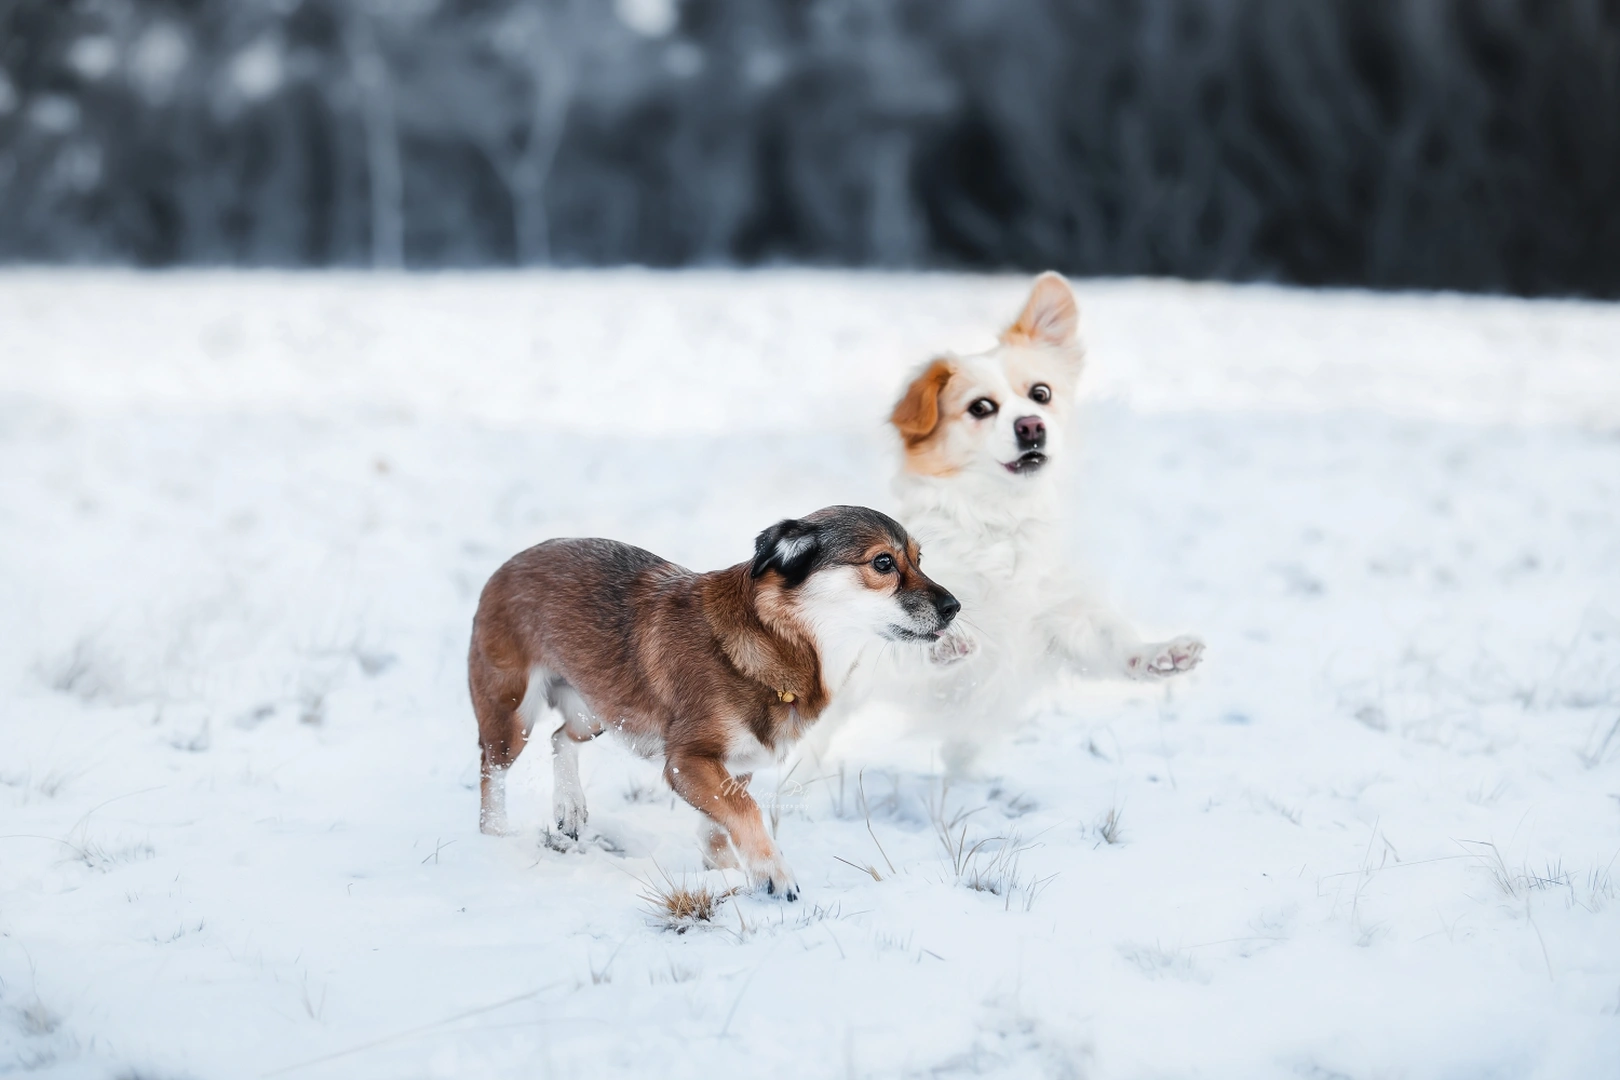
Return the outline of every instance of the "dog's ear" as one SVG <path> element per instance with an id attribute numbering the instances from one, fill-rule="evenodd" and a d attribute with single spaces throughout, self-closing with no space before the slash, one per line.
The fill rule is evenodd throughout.
<path id="1" fill-rule="evenodd" d="M 893 409 L 890 420 L 909 448 L 930 438 L 940 422 L 939 397 L 955 372 L 951 364 L 945 359 L 936 359 L 915 377 Z"/>
<path id="2" fill-rule="evenodd" d="M 1078 311 L 1071 287 L 1061 275 L 1049 271 L 1037 277 L 1025 306 L 1017 319 L 1001 336 L 1001 343 L 1008 345 L 1040 345 L 1070 348 L 1077 343 Z"/>
<path id="3" fill-rule="evenodd" d="M 780 573 L 789 587 L 795 587 L 803 582 L 809 573 L 819 546 L 819 537 L 815 526 L 799 520 L 785 519 L 760 532 L 755 543 L 755 555 L 751 567 L 751 577 L 756 578 L 773 569 Z"/>

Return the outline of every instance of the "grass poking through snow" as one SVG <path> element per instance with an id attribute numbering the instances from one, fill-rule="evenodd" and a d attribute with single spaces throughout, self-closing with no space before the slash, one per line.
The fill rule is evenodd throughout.
<path id="1" fill-rule="evenodd" d="M 1097 834 L 1102 841 L 1111 847 L 1121 842 L 1121 826 L 1123 815 L 1123 806 L 1111 807 L 1100 821 L 1096 827 Z"/>
<path id="2" fill-rule="evenodd" d="M 640 895 L 654 919 L 665 928 L 682 934 L 696 925 L 712 923 L 723 901 L 740 892 L 739 887 L 716 889 L 701 879 L 693 885 L 684 876 L 678 881 L 659 868 L 660 881 L 643 881 L 644 890 Z"/>
<path id="3" fill-rule="evenodd" d="M 1583 876 L 1566 869 L 1560 859 L 1548 860 L 1537 870 L 1527 863 L 1517 868 L 1510 867 L 1493 841 L 1458 841 L 1487 873 L 1492 883 L 1505 899 L 1522 900 L 1537 892 L 1564 893 L 1569 905 L 1595 912 L 1603 909 L 1620 897 L 1620 884 L 1613 878 L 1613 867 L 1620 854 L 1606 866 L 1592 868 Z"/>
<path id="4" fill-rule="evenodd" d="M 986 808 L 948 810 L 949 782 L 944 780 L 928 800 L 929 817 L 957 883 L 973 890 L 1001 897 L 1008 911 L 1016 899 L 1024 911 L 1030 910 L 1039 896 L 1055 877 L 1031 878 L 1021 873 L 1020 862 L 1022 855 L 1036 845 L 1025 842 L 1020 834 L 969 837 L 969 819 Z"/>

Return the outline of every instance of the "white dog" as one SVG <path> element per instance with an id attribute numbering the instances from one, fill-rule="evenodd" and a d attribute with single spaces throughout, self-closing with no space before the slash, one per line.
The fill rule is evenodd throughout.
<path id="1" fill-rule="evenodd" d="M 929 574 L 952 590 L 963 606 L 955 630 L 931 648 L 928 661 L 888 658 L 863 678 L 867 693 L 927 712 L 927 727 L 944 738 L 945 765 L 955 773 L 967 768 L 985 742 L 1020 718 L 1031 698 L 1064 669 L 1087 675 L 1144 680 L 1174 676 L 1198 665 L 1205 646 L 1196 636 L 1147 644 L 1126 624 L 1090 597 L 1067 572 L 1059 541 L 1060 493 L 1054 470 L 1062 458 L 1064 426 L 1073 411 L 1084 355 L 1077 336 L 1078 311 L 1069 285 L 1057 273 L 1040 275 L 1021 314 L 987 353 L 934 359 L 913 377 L 889 418 L 903 442 L 903 464 L 895 483 L 899 518 L 922 545 Z"/>

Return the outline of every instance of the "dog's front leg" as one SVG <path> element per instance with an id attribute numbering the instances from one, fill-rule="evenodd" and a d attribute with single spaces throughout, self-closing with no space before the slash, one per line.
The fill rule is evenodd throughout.
<path id="1" fill-rule="evenodd" d="M 1081 674 L 1097 677 L 1120 677 L 1137 680 L 1148 680 L 1172 676 L 1194 669 L 1202 659 L 1205 644 L 1195 636 L 1183 635 L 1165 642 L 1145 643 L 1130 625 L 1105 607 L 1078 599 L 1070 599 L 1050 612 L 1044 624 L 1052 649 Z"/>
<path id="2" fill-rule="evenodd" d="M 685 800 L 703 813 L 728 834 L 740 857 L 751 884 L 764 886 L 767 892 L 795 901 L 799 890 L 793 875 L 767 831 L 758 805 L 747 790 L 746 781 L 731 775 L 721 760 L 715 757 L 675 750 L 666 757 L 665 775 L 672 788 Z"/>
<path id="3" fill-rule="evenodd" d="M 1201 639 L 1192 635 L 1181 635 L 1167 641 L 1140 645 L 1126 657 L 1126 675 L 1130 678 L 1148 680 L 1172 676 L 1192 670 L 1200 663 L 1205 646 Z"/>

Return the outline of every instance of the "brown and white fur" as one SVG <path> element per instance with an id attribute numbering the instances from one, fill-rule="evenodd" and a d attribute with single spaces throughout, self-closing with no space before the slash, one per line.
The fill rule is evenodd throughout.
<path id="1" fill-rule="evenodd" d="M 702 839 L 708 866 L 744 868 L 751 882 L 793 900 L 799 890 L 747 789 L 753 769 L 780 759 L 824 710 L 868 649 L 885 641 L 933 641 L 947 628 L 959 607 L 954 597 L 918 570 L 919 548 L 898 523 L 875 510 L 839 505 L 775 525 L 758 535 L 753 560 L 719 571 L 696 574 L 638 548 L 603 539 L 554 539 L 524 551 L 504 564 L 485 585 L 475 617 L 469 656 L 469 683 L 482 752 L 480 826 L 487 834 L 505 831 L 504 775 L 528 740 L 543 703 L 558 710 L 562 722 L 552 734 L 555 821 L 576 840 L 588 814 L 578 769 L 578 746 L 611 729 L 646 756 L 664 755 L 664 777 L 679 795 L 705 815 Z"/>
<path id="2" fill-rule="evenodd" d="M 1055 477 L 1066 456 L 1065 429 L 1073 411 L 1084 358 L 1073 291 L 1061 276 L 1050 272 L 1037 278 L 1023 311 L 989 352 L 933 359 L 912 377 L 890 417 L 902 443 L 903 463 L 895 484 L 901 521 L 929 549 L 930 569 L 949 581 L 963 603 L 963 619 L 932 648 L 932 663 L 892 665 L 886 695 L 910 704 L 926 700 L 932 728 L 945 738 L 946 765 L 957 772 L 970 765 L 979 748 L 1061 668 L 1087 675 L 1145 680 L 1171 677 L 1197 666 L 1205 646 L 1193 635 L 1150 644 L 1078 585 L 1060 548 L 1061 490 Z"/>

